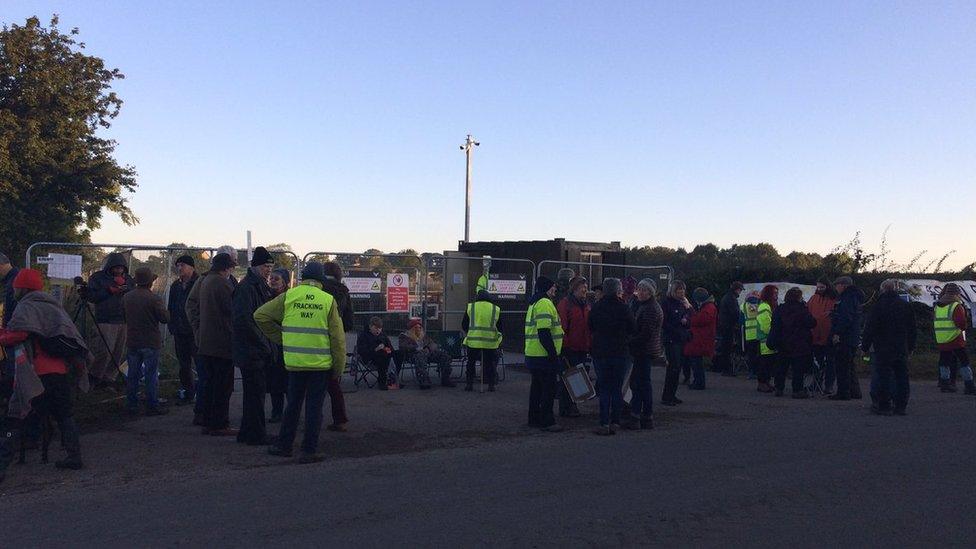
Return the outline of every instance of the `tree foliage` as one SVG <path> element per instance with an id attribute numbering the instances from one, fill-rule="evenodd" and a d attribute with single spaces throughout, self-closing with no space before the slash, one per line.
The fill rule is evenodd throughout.
<path id="1" fill-rule="evenodd" d="M 0 193 L 4 197 L 0 204 L 0 239 L 8 253 L 21 255 L 32 241 L 87 242 L 92 229 L 99 227 L 104 209 L 117 213 L 127 225 L 138 222 L 123 195 L 136 189 L 136 172 L 132 166 L 120 166 L 114 158 L 115 141 L 97 136 L 119 113 L 123 101 L 110 89 L 114 80 L 125 78 L 118 69 L 107 69 L 102 59 L 84 54 L 85 44 L 76 40 L 78 29 L 61 32 L 56 15 L 45 28 L 36 17 L 29 18 L 24 25 L 5 25 L 0 32 Z"/>

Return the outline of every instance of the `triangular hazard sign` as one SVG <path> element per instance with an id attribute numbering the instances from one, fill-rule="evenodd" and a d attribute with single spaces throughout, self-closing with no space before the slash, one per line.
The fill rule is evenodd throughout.
<path id="1" fill-rule="evenodd" d="M 372 290 L 378 290 L 380 289 L 379 284 L 378 282 L 374 281 L 372 285 Z"/>
<path id="2" fill-rule="evenodd" d="M 497 290 L 496 286 L 493 282 L 489 288 L 489 292 L 496 292 Z"/>

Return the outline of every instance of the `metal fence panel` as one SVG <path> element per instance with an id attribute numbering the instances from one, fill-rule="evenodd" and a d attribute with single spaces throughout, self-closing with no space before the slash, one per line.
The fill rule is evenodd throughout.
<path id="1" fill-rule="evenodd" d="M 673 279 L 673 268 L 666 265 L 654 266 L 564 261 L 546 260 L 539 263 L 537 270 L 537 276 L 545 276 L 557 282 L 557 299 L 561 299 L 569 289 L 565 287 L 568 278 L 559 276 L 562 270 L 572 271 L 572 276 L 580 275 L 586 278 L 591 288 L 602 283 L 605 278 L 619 278 L 624 284 L 625 292 L 635 290 L 637 282 L 644 278 L 650 278 L 656 282 L 659 294 L 665 293 Z M 625 295 L 626 300 L 630 297 Z"/>

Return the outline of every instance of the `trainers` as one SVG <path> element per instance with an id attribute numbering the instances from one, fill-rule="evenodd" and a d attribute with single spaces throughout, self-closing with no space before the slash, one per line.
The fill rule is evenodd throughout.
<path id="1" fill-rule="evenodd" d="M 326 458 L 323 454 L 317 453 L 302 452 L 299 458 L 299 464 L 309 464 L 321 462 Z"/>
<path id="2" fill-rule="evenodd" d="M 273 456 L 284 457 L 292 457 L 292 450 L 288 449 L 288 450 L 280 448 L 276 445 L 273 445 L 268 448 L 268 454 Z"/>

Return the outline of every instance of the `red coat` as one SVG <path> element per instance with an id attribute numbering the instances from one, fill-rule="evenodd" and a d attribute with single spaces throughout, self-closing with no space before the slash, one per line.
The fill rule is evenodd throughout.
<path id="1" fill-rule="evenodd" d="M 693 338 L 684 346 L 684 355 L 695 357 L 713 357 L 715 353 L 715 344 L 717 329 L 718 310 L 714 302 L 708 301 L 691 317 L 690 325 Z"/>
<path id="2" fill-rule="evenodd" d="M 64 359 L 53 357 L 44 352 L 39 344 L 35 344 L 34 349 L 33 362 L 35 373 L 39 376 L 47 374 L 67 374 L 67 367 Z M 28 332 L 18 331 L 2 330 L 0 333 L 0 345 L 7 347 L 11 347 L 21 343 L 27 340 L 30 334 Z"/>
<path id="3" fill-rule="evenodd" d="M 581 305 L 569 296 L 559 301 L 557 309 L 564 332 L 563 349 L 578 352 L 589 353 L 591 346 L 591 335 L 588 325 L 590 306 L 585 303 Z"/>
<path id="4" fill-rule="evenodd" d="M 820 295 L 813 295 L 808 302 L 808 309 L 816 321 L 816 325 L 812 330 L 812 344 L 816 346 L 827 346 L 831 344 L 830 340 L 831 326 L 831 314 L 836 304 L 836 300 L 831 298 Z"/>

